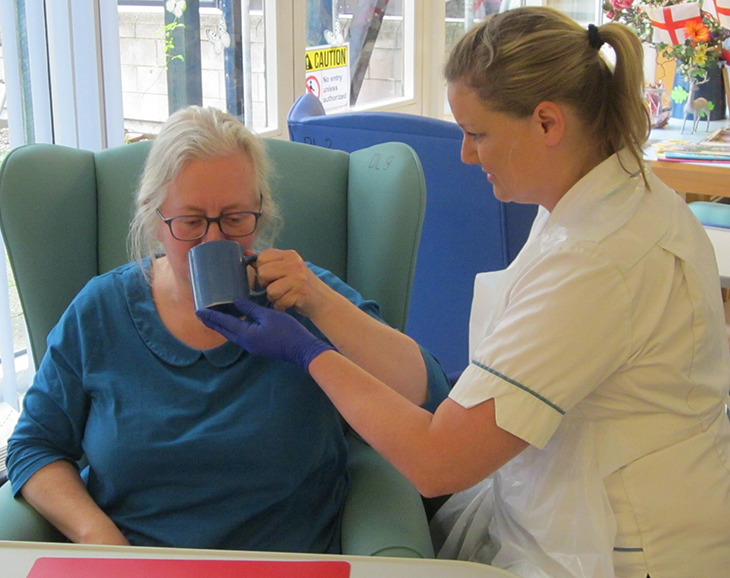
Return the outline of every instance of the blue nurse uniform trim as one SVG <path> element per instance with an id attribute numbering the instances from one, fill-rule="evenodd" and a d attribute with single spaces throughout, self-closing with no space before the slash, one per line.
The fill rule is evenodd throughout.
<path id="1" fill-rule="evenodd" d="M 515 386 L 532 395 L 544 403 L 558 412 L 562 415 L 565 415 L 565 411 L 555 404 L 545 398 L 536 392 L 502 374 L 495 370 L 472 359 L 472 363 Z"/>

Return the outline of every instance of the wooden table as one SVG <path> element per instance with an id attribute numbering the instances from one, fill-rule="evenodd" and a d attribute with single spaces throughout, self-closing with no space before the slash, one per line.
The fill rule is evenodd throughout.
<path id="1" fill-rule="evenodd" d="M 730 164 L 720 163 L 673 162 L 656 160 L 656 154 L 651 150 L 647 150 L 646 156 L 654 174 L 670 187 L 680 193 L 689 193 L 725 197 L 730 197 Z M 699 124 L 698 132 L 693 135 L 691 129 L 692 122 L 688 119 L 685 133 L 681 134 L 682 119 L 671 119 L 665 128 L 652 130 L 649 144 L 664 140 L 676 139 L 698 142 L 710 134 L 703 129 L 708 124 L 702 120 Z M 723 120 L 710 122 L 710 133 L 718 128 L 730 124 L 730 120 Z"/>

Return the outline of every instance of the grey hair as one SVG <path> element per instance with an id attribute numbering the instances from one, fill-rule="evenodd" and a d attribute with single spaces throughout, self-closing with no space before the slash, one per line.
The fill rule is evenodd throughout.
<path id="1" fill-rule="evenodd" d="M 156 234 L 160 221 L 156 212 L 166 199 L 169 185 L 191 161 L 220 158 L 242 153 L 246 154 L 252 162 L 256 175 L 256 182 L 261 201 L 262 213 L 257 231 L 255 249 L 262 249 L 270 246 L 282 226 L 279 210 L 272 197 L 269 185 L 270 166 L 262 139 L 248 129 L 232 115 L 211 107 L 190 106 L 171 114 L 152 144 L 136 195 L 135 212 L 131 224 L 128 242 L 130 258 L 139 262 L 146 257 L 153 258 L 163 250 Z"/>
<path id="2" fill-rule="evenodd" d="M 444 74 L 448 82 L 463 82 L 477 93 L 481 101 L 498 111 L 522 118 L 531 115 L 540 102 L 549 101 L 571 106 L 578 114 L 588 133 L 607 157 L 626 147 L 642 169 L 646 181 L 642 148 L 649 136 L 650 120 L 643 94 L 643 50 L 638 37 L 626 26 L 616 23 L 607 23 L 592 30 L 596 43 L 587 30 L 559 11 L 544 7 L 524 7 L 494 15 L 469 30 L 454 47 L 445 66 Z M 603 42 L 611 46 L 617 57 L 613 71 L 596 47 Z"/>

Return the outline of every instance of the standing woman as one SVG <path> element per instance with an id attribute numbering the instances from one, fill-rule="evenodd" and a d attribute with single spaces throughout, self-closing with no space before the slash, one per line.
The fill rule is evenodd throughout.
<path id="1" fill-rule="evenodd" d="M 708 237 L 680 197 L 651 174 L 641 158 L 650 125 L 643 97 L 642 45 L 630 29 L 616 23 L 585 29 L 553 9 L 532 7 L 504 12 L 474 27 L 455 47 L 446 66 L 449 99 L 455 119 L 464 131 L 462 160 L 481 165 L 499 200 L 542 205 L 529 239 L 516 260 L 502 274 L 477 277 L 470 332 L 470 365 L 432 416 L 313 338 L 285 316 L 241 303 L 247 321 L 211 312 L 198 313 L 206 323 L 252 352 L 298 360 L 312 375 L 350 424 L 427 495 L 458 493 L 443 508 L 457 507 L 453 528 L 445 528 L 441 556 L 488 562 L 527 577 L 725 577 L 730 567 L 730 429 L 724 400 L 730 384 L 730 362 L 717 269 Z M 615 67 L 608 66 L 599 51 L 605 43 L 615 52 Z"/>

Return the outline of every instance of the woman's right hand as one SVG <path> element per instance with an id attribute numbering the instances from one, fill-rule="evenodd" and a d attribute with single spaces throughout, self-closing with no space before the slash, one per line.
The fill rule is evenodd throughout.
<path id="1" fill-rule="evenodd" d="M 77 542 L 78 543 L 86 544 L 109 545 L 130 545 L 129 541 L 113 523 L 109 518 L 108 524 L 103 525 L 106 527 L 100 527 L 93 530 Z"/>

